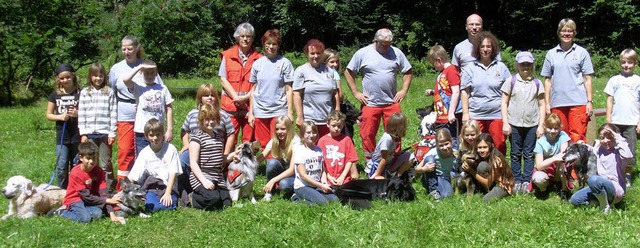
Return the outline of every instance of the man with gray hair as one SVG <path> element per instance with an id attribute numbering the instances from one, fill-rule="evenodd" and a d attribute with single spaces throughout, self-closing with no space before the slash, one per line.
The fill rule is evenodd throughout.
<path id="1" fill-rule="evenodd" d="M 362 103 L 362 110 L 360 130 L 360 135 L 362 139 L 364 153 L 368 162 L 376 146 L 376 136 L 380 123 L 381 116 L 383 118 L 385 127 L 389 117 L 394 113 L 401 112 L 400 105 L 407 93 L 411 83 L 412 75 L 412 67 L 405 55 L 401 50 L 396 47 L 391 46 L 393 39 L 393 35 L 391 30 L 384 28 L 378 30 L 374 37 L 373 43 L 358 50 L 353 56 L 346 69 L 344 74 L 350 89 L 355 98 Z M 358 72 L 362 73 L 362 92 L 359 91 L 356 85 L 355 79 Z M 401 90 L 397 92 L 397 85 L 396 74 L 403 73 L 403 82 Z"/>
<path id="2" fill-rule="evenodd" d="M 468 34 L 468 38 L 461 42 L 457 44 L 454 48 L 453 53 L 453 57 L 451 63 L 461 69 L 468 64 L 477 60 L 471 54 L 473 47 L 473 41 L 482 30 L 483 32 L 483 19 L 477 14 L 471 14 L 466 20 L 465 28 Z M 499 52 L 496 59 L 500 61 L 501 59 Z"/>

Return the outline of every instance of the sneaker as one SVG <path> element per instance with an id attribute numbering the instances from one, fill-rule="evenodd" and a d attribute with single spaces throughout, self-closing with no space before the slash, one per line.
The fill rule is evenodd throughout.
<path id="1" fill-rule="evenodd" d="M 263 201 L 270 202 L 272 197 L 272 194 L 270 193 L 266 193 L 263 198 Z"/>
<path id="2" fill-rule="evenodd" d="M 605 192 L 600 194 L 594 194 L 599 203 L 599 207 L 600 209 L 604 214 L 608 214 L 610 211 L 610 205 L 608 199 L 608 197 Z"/>
<path id="3" fill-rule="evenodd" d="M 65 204 L 64 206 L 63 204 L 62 206 L 56 209 L 54 209 L 48 212 L 46 216 L 49 217 L 56 216 L 60 216 L 66 208 Z"/>
<path id="4" fill-rule="evenodd" d="M 513 194 L 520 194 L 521 192 L 522 184 L 520 183 L 515 183 L 515 184 L 512 190 Z"/>
<path id="5" fill-rule="evenodd" d="M 441 198 L 441 195 L 435 190 L 434 190 L 429 193 L 432 197 L 433 197 L 436 202 L 439 202 Z"/>
<path id="6" fill-rule="evenodd" d="M 559 192 L 559 196 L 562 202 L 563 201 L 569 201 L 571 197 L 571 193 L 570 191 L 562 190 L 560 191 Z"/>
<path id="7" fill-rule="evenodd" d="M 631 175 L 626 175 L 626 188 L 631 188 L 632 186 L 632 179 Z"/>
<path id="8" fill-rule="evenodd" d="M 294 193 L 290 198 L 290 199 L 292 202 L 296 202 L 300 200 L 301 199 L 297 196 L 298 195 Z"/>
<path id="9" fill-rule="evenodd" d="M 366 158 L 365 162 L 364 171 L 367 175 L 370 175 L 371 171 L 371 165 L 372 167 L 371 159 L 367 158 Z"/>
<path id="10" fill-rule="evenodd" d="M 530 193 L 530 188 L 529 190 L 530 183 L 528 182 L 523 182 L 521 185 L 521 191 L 519 191 L 523 194 L 527 194 Z"/>

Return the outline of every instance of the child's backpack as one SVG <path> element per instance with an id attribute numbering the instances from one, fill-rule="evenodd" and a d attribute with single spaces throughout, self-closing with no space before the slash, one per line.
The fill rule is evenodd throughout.
<path id="1" fill-rule="evenodd" d="M 518 74 L 513 74 L 511 78 L 511 91 L 513 91 L 513 88 L 517 79 L 516 76 Z M 538 92 L 541 83 L 539 79 L 535 77 L 534 78 L 533 80 L 536 86 L 536 92 Z"/>

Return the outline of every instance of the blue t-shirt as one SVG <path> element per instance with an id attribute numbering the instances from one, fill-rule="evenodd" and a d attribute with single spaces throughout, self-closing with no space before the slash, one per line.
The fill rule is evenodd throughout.
<path id="1" fill-rule="evenodd" d="M 557 138 L 555 142 L 549 142 L 546 135 L 541 136 L 536 142 L 534 150 L 534 154 L 543 154 L 543 159 L 546 159 L 555 155 L 561 152 L 561 146 L 564 142 L 568 142 L 570 139 L 568 135 L 564 131 L 560 131 Z"/>

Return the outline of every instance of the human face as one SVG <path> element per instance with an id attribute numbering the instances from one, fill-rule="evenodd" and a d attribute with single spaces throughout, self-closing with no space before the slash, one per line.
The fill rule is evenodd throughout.
<path id="1" fill-rule="evenodd" d="M 162 143 L 164 139 L 164 134 L 160 133 L 158 133 L 150 132 L 149 134 L 145 135 L 146 140 L 149 142 L 149 145 L 154 152 L 156 152 L 160 151 L 162 147 Z"/>
<path id="2" fill-rule="evenodd" d="M 442 59 L 439 58 L 437 59 L 431 63 L 434 68 L 435 69 L 439 71 L 443 71 L 444 69 L 444 62 L 443 64 Z"/>
<path id="3" fill-rule="evenodd" d="M 526 62 L 524 63 L 520 63 L 517 65 L 520 76 L 524 79 L 529 80 L 532 75 L 533 71 L 533 63 L 530 63 Z"/>
<path id="4" fill-rule="evenodd" d="M 338 70 L 339 58 L 337 56 L 333 56 L 335 57 L 331 57 L 326 63 L 326 66 L 335 70 Z"/>
<path id="5" fill-rule="evenodd" d="M 452 154 L 452 144 L 451 140 L 442 140 L 438 141 L 438 150 L 441 155 L 448 155 Z M 445 157 L 450 157 L 448 156 L 447 156 Z"/>
<path id="6" fill-rule="evenodd" d="M 491 147 L 488 143 L 484 141 L 480 141 L 476 146 L 476 150 L 478 155 L 482 158 L 485 159 L 489 157 L 491 149 Z"/>
<path id="7" fill-rule="evenodd" d="M 76 75 L 72 72 L 68 71 L 65 71 L 58 74 L 57 77 L 58 80 L 64 88 L 68 88 L 73 86 L 73 80 L 75 76 Z"/>
<path id="8" fill-rule="evenodd" d="M 155 68 L 144 68 L 146 69 L 142 69 L 143 77 L 144 75 L 145 82 L 147 85 L 151 85 L 155 84 L 155 80 L 157 76 L 157 69 Z"/>
<path id="9" fill-rule="evenodd" d="M 605 129 L 601 131 L 599 135 L 600 142 L 600 146 L 606 150 L 610 150 L 614 148 L 616 144 L 615 142 L 615 138 L 612 131 Z"/>
<path id="10" fill-rule="evenodd" d="M 286 123 L 280 122 L 282 123 L 277 123 L 275 126 L 275 132 L 277 139 L 281 141 L 281 142 L 285 141 L 287 136 L 288 130 L 285 124 Z"/>
<path id="11" fill-rule="evenodd" d="M 215 99 L 213 95 L 211 94 L 207 94 L 209 95 L 205 95 L 201 96 L 201 100 L 202 104 L 216 104 L 215 101 Z"/>
<path id="12" fill-rule="evenodd" d="M 375 43 L 375 47 L 377 51 L 381 54 L 387 54 L 389 49 L 390 49 L 392 42 L 392 40 L 390 36 L 386 36 L 381 40 L 376 40 Z"/>
<path id="13" fill-rule="evenodd" d="M 91 82 L 93 86 L 93 87 L 98 88 L 101 86 L 104 81 L 104 75 L 103 75 L 100 73 L 96 74 L 91 75 Z"/>
<path id="14" fill-rule="evenodd" d="M 474 37 L 480 32 L 483 30 L 483 23 L 482 18 L 478 15 L 475 14 L 468 17 L 466 23 L 466 29 L 468 33 L 469 38 Z"/>
<path id="15" fill-rule="evenodd" d="M 477 137 L 477 134 L 473 128 L 469 127 L 468 127 L 464 130 L 463 134 L 463 138 L 469 145 L 473 146 Z"/>
<path id="16" fill-rule="evenodd" d="M 547 140 L 550 141 L 555 141 L 557 138 L 561 130 L 560 127 L 546 127 L 545 130 L 545 135 L 547 136 Z"/>
<path id="17" fill-rule="evenodd" d="M 328 123 L 327 122 L 328 129 L 329 127 L 330 134 L 332 137 L 336 137 L 340 135 L 342 130 L 344 126 L 344 122 L 342 121 L 335 121 L 333 120 Z"/>
<path id="18" fill-rule="evenodd" d="M 633 75 L 633 70 L 636 65 L 636 61 L 630 59 L 624 58 L 623 58 L 620 60 L 621 72 L 624 76 L 629 76 Z"/>
<path id="19" fill-rule="evenodd" d="M 134 47 L 133 42 L 126 40 L 121 43 L 121 49 L 125 57 L 126 61 L 130 62 L 134 62 L 138 59 L 137 55 L 139 48 L 139 46 L 135 46 Z"/>
<path id="20" fill-rule="evenodd" d="M 561 43 L 570 44 L 574 43 L 573 42 L 573 38 L 575 37 L 575 30 L 572 29 L 565 26 L 565 27 L 562 28 L 559 33 L 559 36 Z"/>
<path id="21" fill-rule="evenodd" d="M 263 45 L 264 51 L 266 56 L 271 59 L 275 58 L 278 54 L 279 44 L 273 39 L 267 39 Z"/>
<path id="22" fill-rule="evenodd" d="M 315 132 L 311 126 L 308 126 L 305 131 L 304 134 L 304 140 L 308 145 L 312 144 L 316 141 L 317 137 L 317 132 Z"/>
<path id="23" fill-rule="evenodd" d="M 309 62 L 312 67 L 316 68 L 321 64 L 320 60 L 322 56 L 323 51 L 321 51 L 314 47 L 308 47 L 307 57 Z"/>
<path id="24" fill-rule="evenodd" d="M 492 61 L 491 56 L 493 48 L 491 42 L 487 37 L 486 39 L 485 39 L 481 42 L 480 49 L 480 60 L 483 61 Z"/>
<path id="25" fill-rule="evenodd" d="M 253 39 L 254 37 L 251 35 L 247 33 L 241 33 L 236 39 L 241 49 L 248 49 L 252 47 Z"/>
<path id="26" fill-rule="evenodd" d="M 93 170 L 97 164 L 98 162 L 98 155 L 96 154 L 91 154 L 89 155 L 80 155 L 79 158 L 81 162 L 81 167 L 82 171 L 87 172 L 89 172 Z"/>

